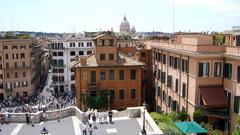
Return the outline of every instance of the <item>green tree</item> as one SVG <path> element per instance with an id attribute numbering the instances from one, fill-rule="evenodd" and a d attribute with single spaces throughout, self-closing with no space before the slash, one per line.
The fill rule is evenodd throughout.
<path id="1" fill-rule="evenodd" d="M 198 123 L 200 123 L 202 120 L 203 115 L 203 111 L 201 110 L 196 110 L 193 114 L 193 120 L 197 122 Z"/>
<path id="2" fill-rule="evenodd" d="M 182 112 L 178 112 L 178 120 L 182 121 L 186 121 L 189 120 L 189 114 L 185 111 L 180 111 Z"/>
<path id="3" fill-rule="evenodd" d="M 90 96 L 90 95 L 86 97 L 87 105 L 89 107 L 95 109 L 100 109 L 107 108 L 108 106 L 108 101 L 109 103 L 108 98 L 109 92 L 106 90 L 102 90 L 104 91 L 101 91 L 99 95 L 95 96 Z"/>
<path id="4" fill-rule="evenodd" d="M 216 45 L 223 45 L 225 42 L 225 37 L 223 33 L 219 32 L 215 32 L 213 36 L 213 44 Z"/>

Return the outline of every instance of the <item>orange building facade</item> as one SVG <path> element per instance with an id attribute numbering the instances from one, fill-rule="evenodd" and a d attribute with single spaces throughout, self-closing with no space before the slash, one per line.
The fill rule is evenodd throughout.
<path id="1" fill-rule="evenodd" d="M 146 41 L 146 44 L 152 47 L 152 55 L 155 90 L 155 97 L 156 105 L 155 107 L 158 112 L 186 111 L 192 119 L 193 113 L 196 109 L 201 109 L 204 111 L 204 115 L 207 119 L 209 123 L 213 125 L 215 129 L 218 129 L 228 133 L 232 131 L 237 127 L 236 122 L 236 118 L 240 111 L 240 91 L 240 50 L 239 45 L 240 47 L 240 36 L 226 36 L 226 41 L 224 45 L 213 45 L 213 36 L 199 33 L 186 33 L 184 34 L 175 34 L 173 41 Z M 235 37 L 235 41 L 232 42 L 233 37 Z"/>
<path id="2" fill-rule="evenodd" d="M 79 108 L 84 109 L 84 100 L 82 95 L 94 96 L 98 95 L 102 91 L 108 91 L 111 93 L 111 97 L 112 101 L 109 107 L 113 109 L 119 109 L 119 110 L 134 106 L 140 106 L 142 101 L 142 91 L 143 93 L 142 84 L 142 72 L 144 64 L 133 59 L 122 53 L 118 51 L 117 46 L 117 39 L 112 36 L 104 34 L 94 38 L 95 49 L 95 53 L 87 57 L 82 57 L 74 64 L 76 85 L 76 94 L 77 104 Z"/>

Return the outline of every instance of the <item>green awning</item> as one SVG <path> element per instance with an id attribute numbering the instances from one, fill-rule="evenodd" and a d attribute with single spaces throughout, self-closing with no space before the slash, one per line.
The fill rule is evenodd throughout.
<path id="1" fill-rule="evenodd" d="M 176 122 L 175 124 L 182 132 L 186 134 L 191 133 L 208 133 L 208 131 L 200 126 L 200 125 L 193 121 L 189 122 Z"/>

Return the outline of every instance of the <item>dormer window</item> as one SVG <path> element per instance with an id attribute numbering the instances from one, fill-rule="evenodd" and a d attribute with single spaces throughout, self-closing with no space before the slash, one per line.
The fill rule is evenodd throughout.
<path id="1" fill-rule="evenodd" d="M 109 40 L 105 40 L 105 42 L 104 42 L 106 46 L 109 46 L 110 44 Z"/>

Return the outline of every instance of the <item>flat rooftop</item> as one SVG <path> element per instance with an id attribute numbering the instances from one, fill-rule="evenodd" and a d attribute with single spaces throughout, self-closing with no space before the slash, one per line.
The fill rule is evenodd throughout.
<path id="1" fill-rule="evenodd" d="M 0 135 L 40 135 L 41 130 L 45 127 L 47 128 L 50 134 L 51 135 L 81 135 L 82 133 L 81 124 L 83 123 L 75 116 L 71 116 L 73 117 L 68 117 L 60 120 L 60 123 L 56 120 L 44 122 L 38 123 L 40 124 L 35 124 L 33 128 L 30 123 L 29 125 L 28 125 L 24 123 L 13 123 L 1 125 L 1 130 Z M 94 135 L 137 135 L 141 132 L 140 119 L 136 118 L 120 117 L 122 118 L 113 118 L 113 120 L 114 124 L 103 124 L 97 123 L 97 125 L 98 129 L 94 129 L 93 132 Z"/>

